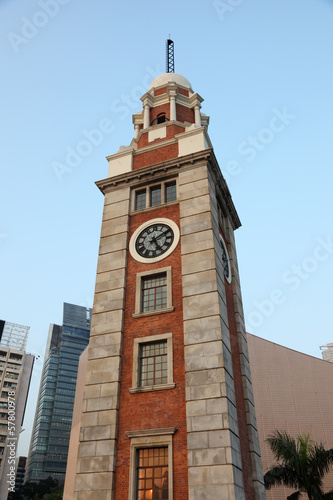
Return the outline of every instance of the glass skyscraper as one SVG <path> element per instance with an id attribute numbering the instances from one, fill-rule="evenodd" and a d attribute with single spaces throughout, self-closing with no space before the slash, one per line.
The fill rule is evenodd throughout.
<path id="1" fill-rule="evenodd" d="M 88 344 L 90 332 L 91 309 L 80 306 L 64 303 L 63 322 L 62 326 L 51 324 L 49 332 L 34 424 L 27 465 L 26 481 L 37 482 L 50 476 L 62 483 L 64 482 L 67 462 L 68 450 L 76 385 L 79 357 Z"/>

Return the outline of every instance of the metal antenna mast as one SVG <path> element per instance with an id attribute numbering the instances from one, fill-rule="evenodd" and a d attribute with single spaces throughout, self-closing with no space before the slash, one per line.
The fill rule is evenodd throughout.
<path id="1" fill-rule="evenodd" d="M 166 72 L 169 73 L 174 73 L 174 43 L 169 37 L 166 42 Z"/>

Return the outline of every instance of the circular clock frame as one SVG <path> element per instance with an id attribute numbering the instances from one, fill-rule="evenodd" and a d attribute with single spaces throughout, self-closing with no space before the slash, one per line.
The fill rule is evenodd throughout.
<path id="1" fill-rule="evenodd" d="M 130 253 L 135 260 L 142 263 L 151 263 L 160 261 L 164 259 L 170 255 L 174 250 L 177 246 L 180 238 L 180 232 L 178 227 L 176 223 L 169 219 L 163 218 L 157 218 L 148 220 L 137 228 L 130 239 L 129 248 Z M 162 254 L 158 256 L 147 258 L 139 254 L 136 247 L 137 238 L 144 230 L 151 226 L 156 224 L 160 224 L 169 226 L 173 232 L 173 240 L 169 248 Z"/>
<path id="2" fill-rule="evenodd" d="M 220 235 L 220 242 L 222 258 L 222 263 L 224 275 L 228 283 L 231 283 L 232 275 L 231 276 L 231 271 L 230 260 L 227 248 L 224 240 L 221 234 Z M 226 266 L 228 271 L 226 274 Z"/>

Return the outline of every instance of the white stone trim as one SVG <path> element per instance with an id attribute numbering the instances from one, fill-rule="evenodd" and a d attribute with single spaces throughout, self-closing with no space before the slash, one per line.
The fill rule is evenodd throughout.
<path id="1" fill-rule="evenodd" d="M 136 458 L 137 450 L 141 448 L 158 447 L 168 447 L 168 472 L 169 500 L 173 500 L 173 441 L 172 437 L 176 430 L 175 428 L 162 429 L 156 429 L 141 431 L 134 431 L 126 433 L 131 438 L 130 449 L 130 460 L 129 483 L 129 493 L 128 500 L 136 500 Z"/>
<path id="2" fill-rule="evenodd" d="M 173 380 L 173 344 L 172 333 L 168 333 L 164 334 L 160 334 L 137 338 L 134 339 L 133 352 L 133 361 L 132 384 L 132 388 L 128 390 L 132 393 L 139 392 L 143 392 L 166 389 L 170 389 L 175 387 Z M 167 344 L 167 383 L 158 385 L 146 386 L 142 387 L 138 385 L 139 379 L 139 352 L 141 344 L 161 341 L 162 340 L 166 340 Z"/>
<path id="3" fill-rule="evenodd" d="M 138 227 L 131 237 L 129 245 L 129 249 L 130 253 L 135 260 L 142 263 L 154 263 L 162 260 L 169 256 L 173 252 L 177 246 L 180 238 L 180 232 L 178 227 L 176 223 L 170 219 L 162 218 L 157 218 L 155 219 L 151 219 L 147 221 Z M 149 258 L 145 258 L 138 254 L 135 247 L 135 243 L 139 233 L 152 224 L 165 224 L 169 226 L 173 231 L 174 235 L 174 239 L 172 244 L 168 250 L 160 256 Z"/>
<path id="4" fill-rule="evenodd" d="M 174 309 L 172 305 L 172 270 L 171 266 L 162 268 L 151 270 L 143 272 L 137 273 L 136 278 L 136 285 L 135 308 L 135 313 L 132 317 L 137 317 L 146 316 L 154 314 L 161 314 L 166 312 L 170 312 Z M 167 309 L 159 309 L 145 312 L 141 312 L 142 294 L 142 278 L 144 277 L 156 275 L 157 274 L 166 273 L 167 283 Z"/>

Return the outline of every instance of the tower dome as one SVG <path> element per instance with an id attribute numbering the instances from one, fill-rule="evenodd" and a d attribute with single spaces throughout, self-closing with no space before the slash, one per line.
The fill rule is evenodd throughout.
<path id="1" fill-rule="evenodd" d="M 192 87 L 190 83 L 186 78 L 179 74 L 175 73 L 164 73 L 155 78 L 151 83 L 149 87 L 148 91 L 150 91 L 154 88 L 159 87 L 163 85 L 165 85 L 170 82 L 174 82 L 178 85 L 185 87 L 189 89 L 193 92 Z"/>

